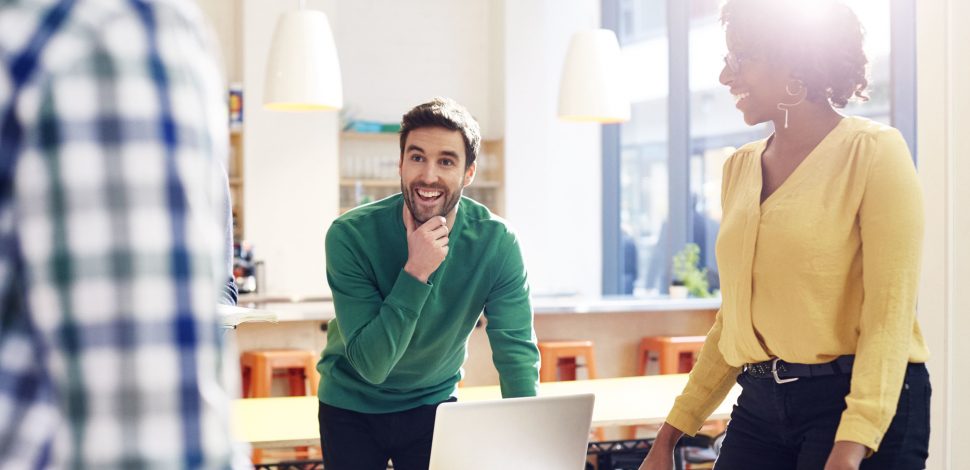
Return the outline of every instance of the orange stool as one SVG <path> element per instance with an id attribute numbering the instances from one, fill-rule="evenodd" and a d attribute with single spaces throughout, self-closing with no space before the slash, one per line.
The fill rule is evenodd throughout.
<path id="1" fill-rule="evenodd" d="M 594 349 L 594 342 L 587 340 L 575 340 L 573 341 L 539 341 L 538 346 L 541 358 L 540 375 L 540 382 L 576 380 L 576 370 L 578 366 L 576 360 L 579 356 L 584 358 L 588 379 L 597 378 Z"/>
<path id="2" fill-rule="evenodd" d="M 275 371 L 282 371 L 288 381 L 288 396 L 317 395 L 319 376 L 316 370 L 317 354 L 311 351 L 297 350 L 259 350 L 243 352 L 241 356 L 242 390 L 244 398 L 262 398 L 271 396 L 272 382 Z M 309 459 L 319 454 L 319 447 L 308 447 L 303 446 L 295 448 L 295 452 L 286 451 L 280 455 L 283 460 L 302 459 Z M 262 463 L 264 457 L 274 452 L 254 449 L 252 455 L 253 463 Z"/>
<path id="3" fill-rule="evenodd" d="M 273 376 L 275 371 L 283 370 L 289 382 L 289 396 L 317 395 L 319 376 L 316 370 L 317 355 L 311 351 L 297 350 L 259 350 L 243 352 L 241 357 L 242 383 L 243 398 L 255 398 L 270 397 Z"/>
<path id="4" fill-rule="evenodd" d="M 647 367 L 651 352 L 655 353 L 659 362 L 659 374 L 667 374 L 686 373 L 690 372 L 704 343 L 706 336 L 663 336 L 659 337 L 646 337 L 641 340 L 638 353 L 638 375 L 646 375 Z M 724 430 L 725 421 L 713 421 L 705 424 L 703 431 L 713 431 L 714 435 Z M 630 439 L 636 438 L 636 427 L 632 427 L 630 431 Z"/>
<path id="5" fill-rule="evenodd" d="M 661 337 L 646 337 L 641 340 L 638 353 L 638 375 L 645 375 L 649 358 L 651 352 L 656 353 L 658 357 L 660 374 L 689 373 L 706 338 L 705 336 L 683 336 L 673 337 L 663 336 Z"/>
<path id="6" fill-rule="evenodd" d="M 567 340 L 563 341 L 538 341 L 541 361 L 540 370 L 540 382 L 567 381 L 576 380 L 576 369 L 581 366 L 576 362 L 578 357 L 584 357 L 584 365 L 587 370 L 587 377 L 594 380 L 597 376 L 595 361 L 594 344 L 592 340 Z M 592 432 L 594 441 L 604 441 L 603 428 L 595 428 Z"/>

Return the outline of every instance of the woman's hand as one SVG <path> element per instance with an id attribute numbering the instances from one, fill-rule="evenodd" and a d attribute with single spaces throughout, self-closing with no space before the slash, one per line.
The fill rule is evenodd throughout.
<path id="1" fill-rule="evenodd" d="M 849 441 L 837 441 L 834 445 L 826 464 L 823 470 L 858 470 L 863 459 L 867 452 L 867 448 L 861 444 Z"/>
<path id="2" fill-rule="evenodd" d="M 638 470 L 672 470 L 674 464 L 673 449 L 666 450 L 653 446 L 649 451 L 647 456 L 640 466 Z"/>
<path id="3" fill-rule="evenodd" d="M 639 468 L 639 470 L 672 470 L 674 462 L 673 454 L 677 441 L 683 436 L 683 432 L 665 422 L 658 432 L 653 444 L 650 449 L 647 456 Z"/>

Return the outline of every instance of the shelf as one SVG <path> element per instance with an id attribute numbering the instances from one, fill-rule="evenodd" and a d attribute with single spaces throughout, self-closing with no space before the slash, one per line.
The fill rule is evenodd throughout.
<path id="1" fill-rule="evenodd" d="M 352 140 L 362 140 L 379 141 L 396 140 L 399 138 L 399 134 L 395 132 L 365 132 L 343 131 L 340 134 L 341 138 Z"/>
<path id="2" fill-rule="evenodd" d="M 342 139 L 353 140 L 380 141 L 399 140 L 400 133 L 394 132 L 367 132 L 341 131 L 340 136 Z M 499 145 L 505 140 L 501 138 L 493 139 L 486 139 L 482 138 L 481 143 L 482 147 L 489 146 Z"/>
<path id="3" fill-rule="evenodd" d="M 343 178 L 339 181 L 341 186 L 355 186 L 359 183 L 362 187 L 400 187 L 400 179 L 355 179 Z M 496 189 L 501 187 L 501 183 L 496 181 L 480 181 L 476 180 L 468 187 L 473 188 L 492 188 Z"/>
<path id="4" fill-rule="evenodd" d="M 353 179 L 343 178 L 339 181 L 341 186 L 356 186 L 358 183 L 363 186 L 368 187 L 400 187 L 400 179 Z"/>
<path id="5" fill-rule="evenodd" d="M 244 190 L 244 124 L 239 121 L 229 122 L 228 131 L 229 156 L 226 169 L 231 200 L 231 211 L 233 219 L 233 239 L 237 241 L 244 239 L 244 221 L 245 217 Z M 228 91 L 229 105 L 236 106 L 235 112 L 241 114 L 242 84 L 231 84 Z M 241 115 L 237 114 L 237 118 Z"/>

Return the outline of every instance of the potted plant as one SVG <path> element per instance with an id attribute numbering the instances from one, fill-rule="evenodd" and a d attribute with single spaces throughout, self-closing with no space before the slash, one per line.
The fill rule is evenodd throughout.
<path id="1" fill-rule="evenodd" d="M 672 299 L 683 299 L 688 297 L 688 290 L 684 283 L 682 279 L 673 278 L 669 287 L 669 297 Z"/>
<path id="2" fill-rule="evenodd" d="M 711 297 L 707 277 L 707 268 L 698 269 L 700 249 L 698 245 L 693 243 L 689 243 L 673 257 L 673 279 L 670 289 L 670 298 L 683 298 L 688 296 L 704 298 Z"/>

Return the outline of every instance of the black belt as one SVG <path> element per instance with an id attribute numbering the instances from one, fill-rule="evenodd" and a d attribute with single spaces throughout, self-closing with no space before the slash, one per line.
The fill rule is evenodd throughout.
<path id="1" fill-rule="evenodd" d="M 831 362 L 818 364 L 810 364 L 790 363 L 776 358 L 771 360 L 753 364 L 746 364 L 743 368 L 743 372 L 754 378 L 773 378 L 778 384 L 790 382 L 803 378 L 847 374 L 851 372 L 854 360 L 854 355 L 844 355 Z"/>

